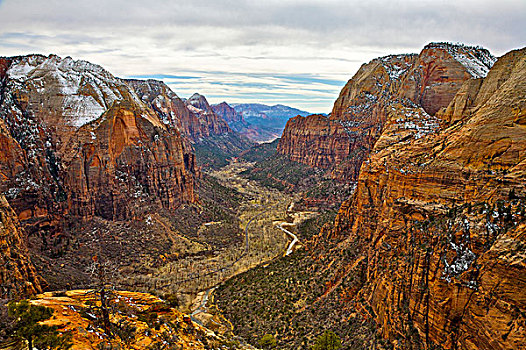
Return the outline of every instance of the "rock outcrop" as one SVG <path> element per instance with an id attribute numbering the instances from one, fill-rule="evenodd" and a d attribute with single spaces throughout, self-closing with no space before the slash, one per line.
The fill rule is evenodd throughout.
<path id="1" fill-rule="evenodd" d="M 41 281 L 30 259 L 25 240 L 25 235 L 18 222 L 16 215 L 3 195 L 0 195 L 0 299 L 14 299 L 22 297 L 27 297 L 41 291 Z"/>
<path id="2" fill-rule="evenodd" d="M 430 114 L 445 103 L 443 86 L 424 84 L 419 86 L 432 86 L 416 97 L 413 92 L 421 88 L 407 88 L 399 92 L 414 102 L 414 106 L 395 104 L 389 106 L 382 132 L 361 169 L 355 194 L 340 210 L 333 230 L 326 233 L 328 237 L 342 239 L 336 248 L 357 247 L 358 257 L 352 261 L 340 261 L 343 267 L 338 280 L 330 281 L 327 285 L 346 285 L 339 291 L 343 304 L 353 303 L 358 311 L 374 320 L 381 335 L 401 349 L 424 347 L 430 349 L 440 346 L 447 349 L 521 349 L 526 347 L 526 60 L 526 49 L 510 52 L 498 60 L 485 78 L 470 79 L 454 89 L 459 90 L 447 107 L 434 116 Z M 365 282 L 345 281 L 351 274 L 353 264 L 358 261 L 365 261 Z M 433 45 L 426 50 L 443 52 L 443 46 Z M 401 84 L 420 85 L 403 79 Z M 440 74 L 455 75 L 451 71 Z"/>
<path id="3" fill-rule="evenodd" d="M 2 160 L 0 167 L 2 181 L 0 188 L 24 225 L 40 230 L 59 231 L 63 217 L 78 217 L 85 220 L 97 215 L 109 220 L 130 218 L 142 207 L 151 205 L 173 210 L 183 203 L 195 202 L 196 198 L 194 190 L 194 157 L 181 136 L 175 118 L 168 120 L 144 103 L 128 85 L 99 66 L 83 61 L 75 61 L 68 57 L 32 55 L 0 59 L 1 100 L 0 105 L 0 153 Z"/>
<path id="4" fill-rule="evenodd" d="M 213 109 L 208 103 L 205 97 L 196 93 L 189 99 L 184 101 L 177 96 L 165 83 L 155 80 L 132 80 L 130 79 L 125 82 L 131 86 L 141 99 L 157 112 L 163 122 L 176 125 L 183 136 L 187 138 L 193 143 L 198 143 L 208 137 L 224 135 L 232 133 L 227 120 L 220 115 L 216 114 Z"/>
<path id="5" fill-rule="evenodd" d="M 422 107 L 426 113 L 433 115 L 440 109 L 447 106 L 465 80 L 485 76 L 494 61 L 494 57 L 485 49 L 444 43 L 434 43 L 426 46 L 419 55 L 394 55 L 378 58 L 362 66 L 352 79 L 344 87 L 334 105 L 332 112 L 328 118 L 317 115 L 292 119 L 288 122 L 278 147 L 278 152 L 289 156 L 291 160 L 299 162 L 315 167 L 331 169 L 334 178 L 342 180 L 356 180 L 361 165 L 382 133 L 390 106 L 400 102 L 405 105 Z M 313 152 L 314 148 L 321 152 Z"/>
<path id="6" fill-rule="evenodd" d="M 131 86 L 141 99 L 156 112 L 162 121 L 167 124 L 175 125 L 180 131 L 188 149 L 193 149 L 198 156 L 198 165 L 212 166 L 225 163 L 226 159 L 236 155 L 240 152 L 251 147 L 252 143 L 239 132 L 235 123 L 231 128 L 224 117 L 216 112 L 209 104 L 205 97 L 196 93 L 189 99 L 183 102 L 165 83 L 154 80 L 126 80 L 127 84 Z"/>
<path id="7" fill-rule="evenodd" d="M 224 120 L 214 112 L 212 108 L 209 104 L 205 97 L 197 93 L 196 93 L 187 100 L 185 102 L 186 107 L 191 111 L 199 116 L 200 121 L 203 126 L 207 131 L 204 131 L 204 134 L 208 136 L 217 135 L 223 135 L 228 133 L 232 133 L 232 131 L 225 120 Z"/>
<path id="8" fill-rule="evenodd" d="M 139 350 L 156 349 L 189 349 L 202 350 L 206 349 L 228 347 L 232 349 L 252 349 L 252 347 L 233 342 L 231 334 L 219 334 L 218 330 L 220 323 L 216 322 L 214 331 L 206 328 L 195 322 L 188 316 L 171 307 L 167 302 L 151 294 L 122 291 L 112 291 L 105 301 L 114 309 L 118 308 L 118 312 L 110 312 L 109 318 L 112 325 L 113 334 L 105 334 L 102 329 L 103 319 L 99 308 L 94 306 L 100 299 L 100 295 L 92 290 L 71 290 L 71 291 L 40 294 L 29 302 L 34 305 L 44 306 L 53 309 L 53 317 L 42 323 L 56 327 L 61 333 L 69 332 L 73 349 L 86 349 L 94 347 L 103 348 L 131 348 Z"/>
<path id="9" fill-rule="evenodd" d="M 176 126 L 186 142 L 193 142 L 207 136 L 208 128 L 203 128 L 197 115 L 189 110 L 186 106 L 183 100 L 178 97 L 164 82 L 150 79 L 146 80 L 141 80 L 127 79 L 125 81 L 143 101 L 151 107 L 159 116 L 163 123 Z"/>
<path id="10" fill-rule="evenodd" d="M 210 106 L 217 115 L 221 116 L 232 128 L 233 125 L 248 126 L 248 125 L 241 114 L 236 112 L 236 110 L 225 102 Z"/>

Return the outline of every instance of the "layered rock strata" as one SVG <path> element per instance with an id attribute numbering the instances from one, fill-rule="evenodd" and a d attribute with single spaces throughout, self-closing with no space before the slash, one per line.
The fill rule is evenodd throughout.
<path id="1" fill-rule="evenodd" d="M 59 229 L 59 222 L 67 215 L 86 219 L 95 216 L 113 220 L 133 217 L 138 207 L 153 205 L 175 210 L 181 204 L 195 201 L 194 182 L 194 157 L 182 138 L 175 118 L 168 120 L 144 103 L 129 85 L 98 66 L 87 62 L 52 56 L 31 55 L 20 57 L 4 58 L 0 60 L 1 99 L 0 104 L 1 175 L 2 181 L 0 188 L 22 222 L 37 229 Z"/>
<path id="2" fill-rule="evenodd" d="M 355 281 L 339 292 L 347 297 L 343 304 L 352 302 L 358 311 L 374 320 L 380 334 L 401 349 L 423 347 L 430 350 L 440 346 L 446 349 L 521 349 L 526 347 L 526 89 L 526 49 L 510 52 L 498 60 L 485 78 L 473 79 L 464 82 L 447 107 L 434 116 L 430 115 L 443 100 L 431 92 L 423 106 L 407 107 L 401 104 L 390 105 L 382 133 L 361 169 L 355 194 L 341 209 L 329 237 L 343 239 L 336 249 L 357 245 L 360 253 L 355 261 L 340 262 L 347 267 L 358 261 L 365 261 L 366 281 L 358 287 Z M 327 282 L 331 286 L 342 283 L 351 273 L 343 267 L 339 280 Z"/>
<path id="3" fill-rule="evenodd" d="M 352 79 L 344 87 L 335 103 L 331 115 L 326 118 L 318 115 L 294 118 L 288 122 L 278 147 L 278 152 L 289 156 L 291 160 L 299 162 L 315 167 L 332 169 L 334 178 L 345 180 L 356 180 L 361 165 L 382 133 L 390 106 L 397 103 L 402 103 L 409 107 L 422 107 L 427 114 L 434 115 L 439 109 L 447 106 L 465 80 L 485 76 L 495 59 L 487 50 L 481 48 L 441 43 L 433 43 L 426 46 L 419 55 L 394 55 L 378 58 L 362 66 Z M 314 148 L 321 152 L 312 152 Z"/>

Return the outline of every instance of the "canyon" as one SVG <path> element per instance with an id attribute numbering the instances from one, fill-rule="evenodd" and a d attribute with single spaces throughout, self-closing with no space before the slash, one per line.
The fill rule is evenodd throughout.
<path id="1" fill-rule="evenodd" d="M 41 293 L 32 303 L 51 306 L 58 314 L 65 304 L 88 310 L 87 290 L 96 288 L 88 266 L 105 266 L 118 290 L 117 299 L 125 298 L 135 315 L 115 316 L 114 321 L 129 322 L 150 309 L 167 322 L 159 327 L 180 329 L 178 346 L 215 347 L 252 348 L 266 334 L 274 334 L 281 349 L 309 348 L 323 330 L 332 329 L 348 349 L 521 349 L 526 347 L 526 240 L 526 49 L 514 50 L 497 59 L 485 48 L 447 43 L 429 43 L 420 53 L 384 56 L 362 65 L 341 91 L 330 114 L 306 115 L 301 111 L 287 121 L 279 141 L 255 146 L 255 141 L 273 138 L 282 120 L 272 113 L 282 113 L 286 106 L 252 106 L 223 103 L 213 106 L 198 92 L 184 101 L 162 81 L 119 79 L 96 64 L 53 56 L 30 55 L 0 59 L 0 210 L 1 222 L 0 291 L 2 299 L 18 299 Z M 136 346 L 143 349 L 152 344 L 150 320 L 137 321 Z M 207 302 L 206 326 L 216 335 L 184 318 L 180 311 L 202 313 Z M 61 314 L 61 328 L 73 321 L 89 330 L 87 319 L 69 311 Z M 258 113 L 269 113 L 265 130 L 251 119 Z M 79 342 L 99 342 L 91 331 L 86 335 L 74 333 Z M 164 303 L 177 294 L 179 312 Z M 244 339 L 235 346 L 234 333 Z M 142 292 L 158 293 L 162 299 Z M 196 295 L 204 300 L 191 302 Z"/>
<path id="2" fill-rule="evenodd" d="M 524 347 L 524 281 L 525 178 L 524 79 L 526 58 L 524 49 L 513 51 L 496 60 L 485 49 L 442 43 L 426 45 L 419 55 L 387 56 L 365 64 L 344 88 L 334 106 L 331 116 L 296 117 L 289 121 L 278 146 L 278 152 L 292 160 L 321 169 L 340 181 L 356 181 L 357 186 L 350 198 L 342 204 L 333 224 L 327 224 L 309 241 L 300 257 L 291 257 L 290 263 L 300 266 L 283 269 L 287 262 L 276 262 L 275 267 L 259 270 L 237 277 L 218 290 L 225 314 L 238 320 L 240 331 L 248 337 L 255 329 L 249 325 L 259 324 L 263 332 L 280 334 L 283 348 L 304 348 L 321 328 L 332 328 L 349 348 L 448 349 L 519 349 Z M 230 304 L 236 292 L 248 295 L 237 307 Z M 285 296 L 287 307 L 281 307 L 270 291 Z M 255 315 L 242 316 L 238 310 L 253 306 Z M 273 321 L 269 310 L 278 309 L 280 317 Z M 261 288 L 261 279 L 268 288 Z"/>

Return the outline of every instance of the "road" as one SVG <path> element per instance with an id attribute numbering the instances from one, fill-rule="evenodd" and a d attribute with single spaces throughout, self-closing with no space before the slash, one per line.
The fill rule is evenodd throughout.
<path id="1" fill-rule="evenodd" d="M 209 298 L 210 294 L 215 288 L 214 286 L 213 288 L 207 289 L 204 293 L 203 297 L 200 304 L 197 309 L 194 310 L 190 315 L 191 319 L 195 322 L 201 325 L 202 325 L 201 321 L 197 320 L 194 316 L 200 313 L 206 312 L 205 308 Z"/>
<path id="2" fill-rule="evenodd" d="M 191 319 L 195 322 L 202 325 L 201 321 L 195 318 L 196 315 L 206 312 L 206 305 L 209 299 L 210 295 L 216 287 L 211 288 L 206 290 L 203 296 L 200 304 L 190 315 Z M 299 241 L 298 237 L 293 233 L 282 227 L 282 223 L 277 223 L 274 225 L 284 232 L 292 238 L 292 240 L 289 244 L 285 253 L 285 256 L 287 256 L 293 252 L 294 247 Z M 242 256 L 233 263 L 234 264 L 241 259 L 244 255 L 248 253 L 249 247 L 249 243 L 248 230 L 250 225 L 255 219 L 264 214 L 274 207 L 275 207 L 279 204 L 270 207 L 256 215 L 251 218 L 247 224 L 245 228 L 245 234 L 246 242 L 245 251 Z"/>
<path id="3" fill-rule="evenodd" d="M 286 255 L 288 255 L 292 253 L 294 245 L 299 242 L 299 240 L 297 236 L 293 233 L 287 230 L 282 227 L 282 224 L 276 224 L 277 227 L 287 234 L 293 239 L 289 245 L 285 254 Z"/>

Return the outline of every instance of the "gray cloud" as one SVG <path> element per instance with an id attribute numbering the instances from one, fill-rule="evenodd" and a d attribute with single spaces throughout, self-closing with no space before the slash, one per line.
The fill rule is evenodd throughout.
<path id="1" fill-rule="evenodd" d="M 155 0 L 92 0 L 85 2 L 63 0 L 33 1 L 6 0 L 0 3 L 0 54 L 10 55 L 36 52 L 69 55 L 102 64 L 118 75 L 159 74 L 178 74 L 191 70 L 218 71 L 247 74 L 251 73 L 290 74 L 315 73 L 345 82 L 362 63 L 375 57 L 391 53 L 417 52 L 429 41 L 452 41 L 485 46 L 498 56 L 511 49 L 523 46 L 526 35 L 526 0 L 477 1 L 468 0 L 416 1 L 269 0 L 263 1 L 235 0 L 181 1 Z M 327 98 L 326 110 L 330 109 L 331 99 Z"/>
<path id="2" fill-rule="evenodd" d="M 125 33 L 129 35 L 149 35 L 162 41 L 177 37 L 177 32 L 172 30 L 181 27 L 193 27 L 209 29 L 228 29 L 230 34 L 207 44 L 214 46 L 222 46 L 235 39 L 238 44 L 248 45 L 264 43 L 285 44 L 301 40 L 315 44 L 357 45 L 399 47 L 420 45 L 431 37 L 439 37 L 472 42 L 479 42 L 497 50 L 504 50 L 521 43 L 526 34 L 526 28 L 523 24 L 526 11 L 526 2 L 520 0 L 488 1 L 337 1 L 235 1 L 229 0 L 197 1 L 180 1 L 92 0 L 88 2 L 66 1 L 7 1 L 2 5 L 0 17 L 5 27 L 33 27 L 56 31 L 78 31 L 107 32 L 112 34 Z M 186 38 L 195 39 L 199 45 L 200 38 Z"/>

